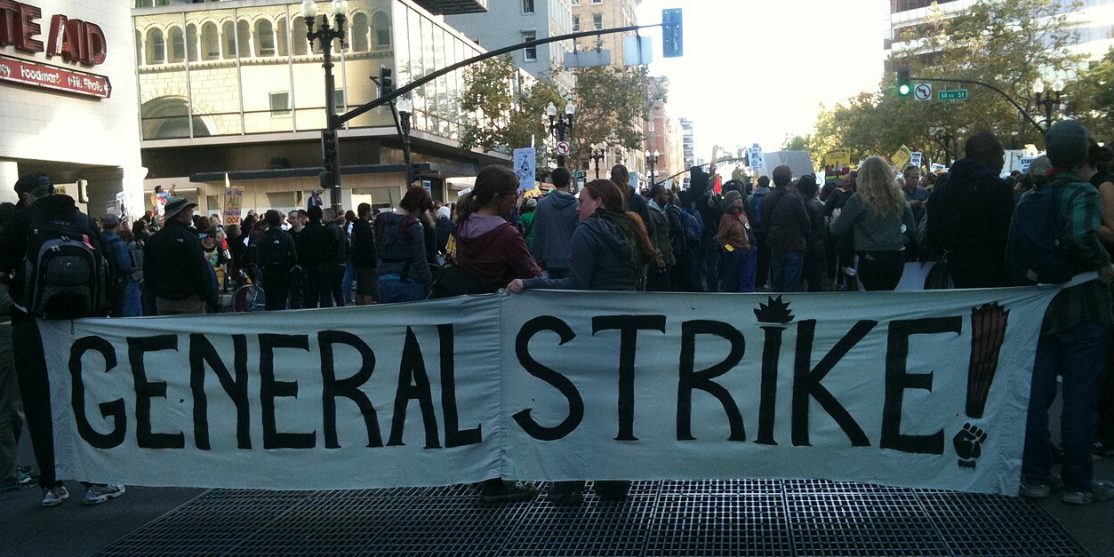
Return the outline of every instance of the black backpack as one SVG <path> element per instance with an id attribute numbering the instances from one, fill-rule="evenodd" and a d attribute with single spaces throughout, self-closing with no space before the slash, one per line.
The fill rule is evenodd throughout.
<path id="1" fill-rule="evenodd" d="M 1062 186 L 1046 185 L 1031 190 L 1023 195 L 1015 208 L 1009 233 L 1007 256 L 1007 268 L 1011 278 L 1017 284 L 1059 284 L 1069 281 L 1076 273 L 1066 244 L 1063 240 L 1064 222 L 1059 211 L 1058 198 L 1064 190 Z"/>
<path id="2" fill-rule="evenodd" d="M 279 229 L 272 228 L 265 232 L 260 239 L 258 251 L 258 263 L 261 268 L 273 270 L 288 270 L 295 264 L 291 255 L 293 241 L 290 236 Z"/>
<path id="3" fill-rule="evenodd" d="M 26 255 L 23 263 L 24 285 L 21 302 L 23 306 L 31 315 L 44 319 L 71 319 L 94 316 L 103 316 L 108 314 L 107 290 L 112 281 L 112 269 L 87 232 L 90 230 L 88 218 L 77 209 L 69 220 L 51 219 L 39 208 L 32 206 L 30 210 L 31 220 Z"/>

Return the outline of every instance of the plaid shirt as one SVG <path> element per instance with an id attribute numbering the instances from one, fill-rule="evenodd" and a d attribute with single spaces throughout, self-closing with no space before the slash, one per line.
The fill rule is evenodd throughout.
<path id="1" fill-rule="evenodd" d="M 1101 220 L 1101 200 L 1095 187 L 1070 171 L 1062 171 L 1052 176 L 1049 187 L 1060 187 L 1057 203 L 1065 228 L 1063 236 L 1079 272 L 1098 270 L 1111 263 L 1111 258 L 1101 243 L 1099 236 Z M 1098 281 L 1091 281 L 1062 291 L 1053 300 L 1048 307 L 1042 327 L 1042 334 L 1051 334 L 1061 332 L 1081 323 L 1099 323 L 1111 328 L 1112 323 L 1111 306 L 1112 298 L 1110 288 Z"/>

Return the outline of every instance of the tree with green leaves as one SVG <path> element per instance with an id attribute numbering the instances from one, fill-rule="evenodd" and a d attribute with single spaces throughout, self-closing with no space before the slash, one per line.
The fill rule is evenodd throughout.
<path id="1" fill-rule="evenodd" d="M 594 67 L 574 70 L 576 84 L 572 95 L 563 95 L 553 79 L 523 79 L 512 58 L 508 56 L 484 61 L 468 68 L 461 103 L 462 110 L 476 114 L 475 119 L 465 125 L 461 142 L 464 148 L 508 152 L 513 148 L 531 145 L 531 138 L 537 146 L 539 177 L 544 174 L 549 161 L 549 154 L 544 146 L 549 135 L 548 122 L 543 115 L 549 102 L 563 108 L 568 96 L 576 108 L 570 142 L 573 149 L 569 161 L 588 160 L 592 145 L 602 144 L 629 149 L 641 149 L 643 140 L 642 127 L 654 102 L 665 102 L 668 86 L 667 79 L 649 76 L 645 68 Z"/>
<path id="2" fill-rule="evenodd" d="M 1087 128 L 1093 132 L 1098 140 L 1109 143 L 1114 141 L 1114 47 L 1101 60 L 1079 74 L 1077 79 L 1067 85 L 1067 113 L 1081 120 Z"/>
<path id="3" fill-rule="evenodd" d="M 574 92 L 576 111 L 574 124 L 571 160 L 585 160 L 589 158 L 591 146 L 599 144 L 628 149 L 641 149 L 643 145 L 643 123 L 649 116 L 649 108 L 656 102 L 665 102 L 667 98 L 668 82 L 665 78 L 650 77 L 645 67 L 624 67 L 603 66 L 574 69 L 576 81 Z"/>
<path id="4" fill-rule="evenodd" d="M 541 116 L 550 102 L 564 104 L 554 81 L 528 79 L 514 66 L 512 56 L 508 56 L 490 59 L 469 67 L 466 74 L 464 91 L 461 98 L 461 107 L 463 111 L 475 114 L 475 119 L 465 124 L 461 140 L 462 147 L 466 149 L 479 148 L 484 150 L 508 153 L 515 148 L 529 146 L 533 142 L 537 145 L 544 145 L 548 130 Z M 536 149 L 538 178 L 543 179 L 548 161 L 548 152 L 543 146 Z"/>
<path id="5" fill-rule="evenodd" d="M 1065 74 L 1077 65 L 1080 57 L 1067 51 L 1076 39 L 1062 2 L 1051 0 L 981 1 L 958 13 L 950 13 L 936 5 L 925 22 L 902 30 L 894 40 L 917 46 L 891 58 L 891 67 L 909 67 L 914 77 L 963 79 L 990 83 L 1017 101 L 1032 115 L 1036 110 L 1032 84 L 1041 76 Z M 936 93 L 945 88 L 968 88 L 969 100 L 952 102 L 933 100 L 922 102 L 897 95 L 894 76 L 886 76 L 874 93 L 863 93 L 820 114 L 809 147 L 824 152 L 836 147 L 851 148 L 854 158 L 873 154 L 890 155 L 902 145 L 928 153 L 942 153 L 946 138 L 966 135 L 979 129 L 997 133 L 1007 148 L 1019 148 L 1027 143 L 1043 144 L 1042 134 L 1025 119 L 1009 101 L 993 91 L 980 86 L 931 82 Z"/>

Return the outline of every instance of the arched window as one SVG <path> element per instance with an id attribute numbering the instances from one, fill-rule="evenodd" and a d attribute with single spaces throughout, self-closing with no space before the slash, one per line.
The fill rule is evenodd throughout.
<path id="1" fill-rule="evenodd" d="M 351 49 L 356 52 L 364 52 L 369 50 L 369 23 L 367 15 L 363 13 L 356 13 L 352 19 L 351 30 Z"/>
<path id="2" fill-rule="evenodd" d="M 151 28 L 146 35 L 146 65 L 163 64 L 166 59 L 164 36 L 161 30 L 157 28 Z"/>
<path id="3" fill-rule="evenodd" d="M 186 41 L 186 49 L 189 61 L 194 62 L 198 61 L 198 45 L 197 26 L 191 23 L 187 26 L 185 39 Z"/>
<path id="4" fill-rule="evenodd" d="M 237 36 L 238 56 L 241 58 L 251 58 L 251 27 L 249 22 L 245 20 L 239 20 L 236 27 L 237 31 Z"/>
<path id="5" fill-rule="evenodd" d="M 180 63 L 185 60 L 186 52 L 186 46 L 183 32 L 180 27 L 172 27 L 169 31 L 169 41 L 170 45 L 168 62 L 173 63 Z"/>
<path id="6" fill-rule="evenodd" d="M 371 23 L 375 50 L 391 49 L 391 36 L 391 27 L 390 18 L 387 13 L 381 11 L 374 14 Z"/>
<path id="7" fill-rule="evenodd" d="M 278 56 L 283 57 L 287 57 L 289 52 L 288 47 L 289 38 L 287 31 L 287 23 L 285 18 L 279 18 L 277 26 L 277 48 Z"/>
<path id="8" fill-rule="evenodd" d="M 202 25 L 201 45 L 203 60 L 215 60 L 220 58 L 220 40 L 217 25 L 212 22 L 207 22 Z"/>
<path id="9" fill-rule="evenodd" d="M 306 37 L 308 30 L 302 17 L 297 17 L 293 19 L 292 34 L 292 50 L 295 55 L 303 55 L 307 54 L 308 45 L 308 41 Z"/>
<path id="10" fill-rule="evenodd" d="M 271 57 L 275 56 L 275 38 L 272 24 L 269 19 L 261 18 L 255 22 L 255 38 L 256 50 L 255 55 L 258 57 Z"/>
<path id="11" fill-rule="evenodd" d="M 222 41 L 222 56 L 226 59 L 236 58 L 236 34 L 235 23 L 231 21 L 225 21 L 222 25 L 221 29 Z"/>

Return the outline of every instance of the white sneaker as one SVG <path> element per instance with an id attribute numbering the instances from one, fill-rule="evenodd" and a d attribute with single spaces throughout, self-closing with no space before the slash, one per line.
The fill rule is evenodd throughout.
<path id="1" fill-rule="evenodd" d="M 44 490 L 41 505 L 44 508 L 54 507 L 62 504 L 69 496 L 68 490 L 63 486 L 59 486 L 48 490 Z"/>
<path id="2" fill-rule="evenodd" d="M 110 499 L 118 497 L 124 494 L 126 490 L 124 486 L 119 484 L 107 484 L 103 485 L 91 485 L 86 490 L 83 498 L 82 503 L 86 505 L 94 505 L 104 503 Z"/>

